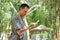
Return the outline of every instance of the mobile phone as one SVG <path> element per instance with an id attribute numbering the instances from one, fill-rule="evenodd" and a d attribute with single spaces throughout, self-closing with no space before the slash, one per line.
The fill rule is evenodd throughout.
<path id="1" fill-rule="evenodd" d="M 38 20 L 35 22 L 38 23 L 40 21 Z"/>

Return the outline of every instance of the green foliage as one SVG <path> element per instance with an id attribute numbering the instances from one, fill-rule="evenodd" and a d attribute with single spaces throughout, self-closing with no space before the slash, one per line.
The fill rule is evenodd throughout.
<path id="1" fill-rule="evenodd" d="M 55 24 L 59 23 L 57 21 L 59 20 L 57 18 L 57 20 L 55 19 L 59 16 L 57 14 L 59 13 L 57 12 L 58 6 L 58 1 L 60 0 L 48 0 L 50 1 L 46 0 L 43 0 L 42 2 L 42 6 L 36 10 L 34 11 L 32 12 L 34 13 L 30 13 L 27 17 L 27 19 L 29 23 L 33 22 L 37 22 L 35 21 L 40 20 L 37 26 L 43 24 L 41 25 L 46 25 L 48 27 L 52 28 L 54 30 L 50 31 L 49 36 L 50 34 L 49 39 L 51 40 L 53 40 L 55 30 L 56 31 L 57 31 L 57 27 L 58 28 Z M 34 4 L 36 4 L 35 2 Z M 33 0 L 33 1 L 34 1 L 35 0 Z M 56 20 L 56 21 L 55 22 L 55 20 Z M 56 27 L 55 28 L 55 26 L 56 26 Z M 58 32 L 56 32 L 56 33 L 57 33 Z M 53 39 L 51 39 L 51 38 L 52 38 Z M 56 22 L 57 22 L 57 23 L 56 23 Z"/>
<path id="2" fill-rule="evenodd" d="M 26 0 L 27 4 L 29 4 L 30 7 L 34 5 L 37 4 L 37 5 L 41 5 L 42 6 L 37 8 L 36 10 L 31 13 L 27 16 L 27 20 L 29 25 L 31 22 L 36 22 L 37 20 L 39 20 L 39 22 L 37 26 L 42 24 L 42 25 L 45 25 L 45 26 L 49 27 L 55 30 L 49 31 L 49 37 L 48 38 L 50 39 L 53 40 L 54 32 L 56 30 L 56 31 L 58 31 L 58 24 L 59 22 L 58 22 L 58 12 L 57 12 L 58 11 L 58 2 L 59 0 L 29 0 L 28 1 Z M 21 3 L 20 0 L 0 0 L 0 32 L 6 31 L 6 32 L 11 30 L 8 29 L 8 30 L 6 30 L 7 26 L 10 27 L 10 21 L 11 21 L 11 17 L 15 16 L 17 12 L 16 11 L 19 11 L 19 7 Z M 56 29 L 53 28 L 55 27 L 55 22 L 57 25 Z M 14 7 L 12 7 L 10 3 L 12 3 L 12 4 Z M 10 18 L 7 17 L 9 16 L 10 13 L 10 16 L 11 16 Z M 14 8 L 16 8 L 14 9 Z M 31 11 L 32 11 L 33 9 Z M 17 10 L 15 11 L 15 10 Z M 55 20 L 57 20 L 55 21 Z M 8 15 L 8 16 L 7 16 Z M 57 33 L 57 32 L 56 33 Z"/>

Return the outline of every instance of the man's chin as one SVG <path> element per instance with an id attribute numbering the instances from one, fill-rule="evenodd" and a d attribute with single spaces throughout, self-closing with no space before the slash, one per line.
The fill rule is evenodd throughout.
<path id="1" fill-rule="evenodd" d="M 22 18 L 24 17 L 23 15 Z"/>
<path id="2" fill-rule="evenodd" d="M 22 17 L 25 17 L 25 15 L 22 15 Z"/>

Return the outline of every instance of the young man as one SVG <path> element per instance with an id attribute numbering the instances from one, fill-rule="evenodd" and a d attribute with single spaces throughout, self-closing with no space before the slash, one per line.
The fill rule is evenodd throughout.
<path id="1" fill-rule="evenodd" d="M 26 26 L 24 20 L 23 19 L 27 12 L 29 8 L 30 7 L 26 4 L 22 4 L 19 9 L 19 11 L 16 17 L 14 18 L 12 18 L 12 33 L 9 39 L 10 40 L 27 40 L 27 32 L 26 34 L 27 29 L 31 28 L 35 26 L 36 26 L 37 23 L 31 23 L 30 25 Z"/>

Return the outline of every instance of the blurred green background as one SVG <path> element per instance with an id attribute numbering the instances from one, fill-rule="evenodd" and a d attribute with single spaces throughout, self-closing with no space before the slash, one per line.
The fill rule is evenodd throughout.
<path id="1" fill-rule="evenodd" d="M 6 34 L 6 36 L 10 34 L 8 33 L 11 33 L 11 18 L 14 17 L 19 10 L 19 6 L 23 3 L 25 3 L 29 5 L 31 9 L 28 13 L 28 15 L 26 16 L 28 24 L 30 24 L 32 22 L 37 22 L 35 21 L 39 20 L 39 22 L 37 26 L 40 25 L 44 25 L 48 27 L 53 29 L 53 30 L 48 32 L 49 34 L 49 35 L 48 39 L 51 40 L 55 40 L 53 39 L 58 40 L 60 35 L 59 33 L 60 31 L 60 0 L 0 0 L 0 40 L 5 40 L 3 38 Z"/>

